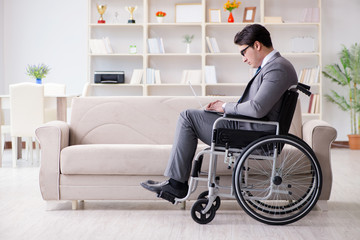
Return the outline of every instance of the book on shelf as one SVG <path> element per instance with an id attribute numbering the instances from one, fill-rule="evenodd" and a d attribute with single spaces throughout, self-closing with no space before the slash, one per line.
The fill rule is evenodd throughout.
<path id="1" fill-rule="evenodd" d="M 147 68 L 146 71 L 146 84 L 161 84 L 160 71 L 160 70 L 155 69 L 151 68 Z"/>
<path id="2" fill-rule="evenodd" d="M 133 72 L 130 82 L 130 84 L 141 84 L 142 79 L 143 75 L 143 71 L 144 73 L 143 69 L 134 69 Z"/>
<path id="3" fill-rule="evenodd" d="M 182 74 L 181 83 L 182 84 L 186 84 L 190 82 L 192 84 L 201 84 L 201 77 L 202 71 L 200 70 L 183 70 Z"/>
<path id="4" fill-rule="evenodd" d="M 160 47 L 160 53 L 165 53 L 164 44 L 163 43 L 163 39 L 162 38 L 158 38 L 158 43 Z"/>
<path id="5" fill-rule="evenodd" d="M 217 83 L 216 74 L 215 66 L 211 65 L 206 65 L 205 68 L 205 82 L 208 84 L 215 84 Z"/>
<path id="6" fill-rule="evenodd" d="M 320 96 L 321 95 L 317 94 L 316 95 L 315 109 L 314 112 L 315 114 L 319 114 L 320 112 Z"/>
<path id="7" fill-rule="evenodd" d="M 110 39 L 108 37 L 104 37 L 106 38 L 103 38 L 103 42 L 104 42 L 107 53 L 111 54 L 112 52 L 113 54 L 113 50 L 111 46 Z"/>
<path id="8" fill-rule="evenodd" d="M 206 37 L 206 41 L 209 52 L 212 53 L 214 52 L 212 45 L 210 41 L 210 39 L 207 35 Z"/>
<path id="9" fill-rule="evenodd" d="M 219 53 L 220 51 L 216 38 L 212 37 L 206 36 L 206 41 L 208 49 L 210 53 Z"/>
<path id="10" fill-rule="evenodd" d="M 318 8 L 306 8 L 302 10 L 304 11 L 303 12 L 301 22 L 311 22 L 316 23 L 320 21 L 320 9 Z"/>
<path id="11" fill-rule="evenodd" d="M 319 66 L 315 66 L 317 67 L 309 68 L 303 68 L 300 72 L 298 77 L 298 81 L 301 83 L 308 84 L 314 84 L 319 83 L 319 80 L 320 70 Z"/>
<path id="12" fill-rule="evenodd" d="M 161 84 L 160 71 L 161 70 L 155 70 L 155 84 Z"/>
<path id="13" fill-rule="evenodd" d="M 163 39 L 161 38 L 148 38 L 148 45 L 149 53 L 157 54 L 161 53 L 165 53 L 164 45 L 163 43 Z"/>
<path id="14" fill-rule="evenodd" d="M 149 68 L 147 68 L 146 71 L 146 84 L 153 84 L 155 81 L 155 69 Z"/>
<path id="15" fill-rule="evenodd" d="M 89 41 L 89 45 L 91 53 L 96 54 L 112 54 L 113 52 L 113 50 L 111 46 L 110 39 L 107 37 L 105 37 L 101 39 L 90 39 Z"/>
<path id="16" fill-rule="evenodd" d="M 318 94 L 311 94 L 309 102 L 308 113 L 315 114 L 321 113 L 320 112 L 320 95 Z"/>

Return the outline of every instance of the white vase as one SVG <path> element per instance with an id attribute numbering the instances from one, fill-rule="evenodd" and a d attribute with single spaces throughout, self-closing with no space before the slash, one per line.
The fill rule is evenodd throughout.
<path id="1" fill-rule="evenodd" d="M 190 45 L 188 42 L 186 45 L 186 53 L 189 54 L 190 54 Z"/>
<path id="2" fill-rule="evenodd" d="M 163 22 L 163 18 L 165 17 L 157 17 L 157 21 L 158 23 L 162 23 Z"/>

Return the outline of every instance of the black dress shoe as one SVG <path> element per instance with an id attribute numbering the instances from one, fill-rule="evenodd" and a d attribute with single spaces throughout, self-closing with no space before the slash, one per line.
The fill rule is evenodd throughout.
<path id="1" fill-rule="evenodd" d="M 188 191 L 188 186 L 186 183 L 185 187 L 181 188 L 176 188 L 171 185 L 169 181 L 170 180 L 167 180 L 163 182 L 159 182 L 151 180 L 147 180 L 149 181 L 142 182 L 140 185 L 146 189 L 153 192 L 157 193 L 159 197 L 161 197 L 172 202 L 174 202 L 169 199 L 163 197 L 168 195 L 178 198 L 183 198 L 187 195 Z"/>

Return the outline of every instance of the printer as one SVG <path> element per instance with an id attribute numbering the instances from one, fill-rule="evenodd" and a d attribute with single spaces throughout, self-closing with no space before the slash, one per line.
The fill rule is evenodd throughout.
<path id="1" fill-rule="evenodd" d="M 125 76 L 124 71 L 95 71 L 94 74 L 94 82 L 97 83 L 110 83 L 114 84 L 119 83 L 124 83 Z"/>

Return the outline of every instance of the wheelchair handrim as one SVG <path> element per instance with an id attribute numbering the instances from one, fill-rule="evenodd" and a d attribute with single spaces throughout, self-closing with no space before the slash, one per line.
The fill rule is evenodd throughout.
<path id="1" fill-rule="evenodd" d="M 243 152 L 234 169 L 233 179 L 233 183 L 235 190 L 235 195 L 239 203 L 244 210 L 249 213 L 252 217 L 265 223 L 272 224 L 287 224 L 298 220 L 305 216 L 313 207 L 317 201 L 319 196 L 321 192 L 321 170 L 317 161 L 310 147 L 305 146 L 302 142 L 300 143 L 298 139 L 288 136 L 268 136 L 257 140 L 250 144 Z M 271 218 L 262 215 L 258 213 L 248 206 L 249 200 L 244 199 L 241 188 L 237 180 L 240 176 L 241 169 L 238 171 L 239 166 L 242 166 L 244 162 L 248 157 L 252 151 L 262 144 L 272 143 L 270 142 L 275 142 L 287 144 L 299 147 L 298 149 L 311 160 L 311 165 L 316 173 L 314 176 L 316 182 L 314 185 L 314 189 L 310 190 L 313 192 L 308 196 L 308 199 L 305 199 L 302 206 L 307 205 L 302 211 L 291 216 L 284 218 L 279 218 L 275 220 Z"/>

